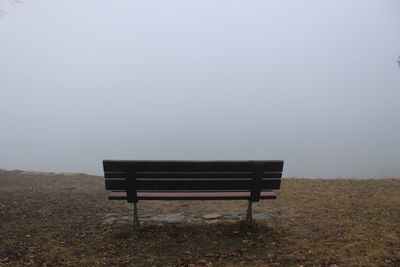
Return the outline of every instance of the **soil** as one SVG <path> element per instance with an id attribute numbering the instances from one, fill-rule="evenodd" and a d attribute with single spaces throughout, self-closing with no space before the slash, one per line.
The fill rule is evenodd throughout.
<path id="1" fill-rule="evenodd" d="M 104 178 L 82 174 L 63 174 L 0 170 L 0 266 L 214 266 L 400 266 L 400 179 L 349 180 L 341 179 L 332 180 L 314 179 L 284 179 L 277 200 L 265 200 L 253 205 L 253 213 L 269 215 L 275 221 L 272 225 L 262 220 L 256 220 L 252 228 L 247 228 L 243 221 L 215 221 L 211 223 L 193 223 L 189 221 L 145 223 L 140 231 L 134 232 L 132 222 L 133 206 L 122 201 L 109 201 L 104 186 Z M 199 218 L 207 214 L 245 214 L 247 206 L 246 201 L 139 201 L 139 214 L 179 214 Z M 125 220 L 111 219 L 116 216 Z"/>

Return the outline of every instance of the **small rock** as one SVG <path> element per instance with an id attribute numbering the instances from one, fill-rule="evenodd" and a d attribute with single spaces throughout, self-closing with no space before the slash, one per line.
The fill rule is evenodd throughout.
<path id="1" fill-rule="evenodd" d="M 154 216 L 156 216 L 156 214 L 142 214 L 141 213 L 140 218 L 148 218 Z"/>
<path id="2" fill-rule="evenodd" d="M 238 214 L 226 214 L 225 216 L 224 214 L 224 219 L 230 221 L 237 221 L 242 219 L 242 215 Z"/>
<path id="3" fill-rule="evenodd" d="M 107 218 L 111 217 L 115 217 L 119 214 L 113 213 L 105 213 L 104 217 Z"/>
<path id="4" fill-rule="evenodd" d="M 210 220 L 219 218 L 223 215 L 216 213 L 211 213 L 203 215 L 203 218 L 207 220 Z"/>
<path id="5" fill-rule="evenodd" d="M 110 217 L 106 219 L 101 223 L 104 225 L 108 224 L 112 224 L 118 219 L 114 217 Z"/>
<path id="6" fill-rule="evenodd" d="M 143 220 L 150 221 L 157 221 L 162 222 L 175 223 L 182 222 L 186 219 L 185 218 L 184 214 L 180 213 L 174 213 L 172 214 L 161 214 L 154 216 L 146 218 L 143 218 Z"/>

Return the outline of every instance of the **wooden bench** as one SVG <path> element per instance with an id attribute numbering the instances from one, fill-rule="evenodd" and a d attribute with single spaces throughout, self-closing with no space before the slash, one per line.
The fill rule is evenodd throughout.
<path id="1" fill-rule="evenodd" d="M 114 160 L 104 160 L 103 162 L 106 190 L 110 191 L 109 200 L 125 200 L 129 203 L 134 203 L 134 227 L 139 227 L 137 208 L 138 200 L 248 200 L 248 206 L 246 220 L 250 227 L 252 220 L 252 202 L 257 202 L 261 199 L 276 199 L 277 195 L 273 190 L 280 188 L 283 165 L 283 161 L 136 161 Z"/>

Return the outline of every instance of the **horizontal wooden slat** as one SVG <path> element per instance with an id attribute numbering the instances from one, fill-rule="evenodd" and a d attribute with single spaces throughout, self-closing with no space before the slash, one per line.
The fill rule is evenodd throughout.
<path id="1" fill-rule="evenodd" d="M 104 176 L 106 179 L 109 178 L 124 178 L 126 177 L 126 173 L 124 172 L 106 172 L 105 171 Z"/>
<path id="2" fill-rule="evenodd" d="M 253 172 L 138 172 L 134 174 L 138 178 L 155 178 L 159 179 L 166 178 L 189 178 L 194 179 L 194 178 L 198 179 L 211 178 L 225 179 L 238 178 L 250 178 L 254 176 Z M 105 178 L 126 178 L 126 173 L 124 172 L 105 172 Z M 282 174 L 281 172 L 266 172 L 261 175 L 265 178 L 281 178 Z"/>
<path id="3" fill-rule="evenodd" d="M 229 179 L 231 180 L 223 179 L 201 179 L 203 180 L 194 179 L 137 179 L 136 183 L 137 187 L 137 190 L 250 190 L 252 185 L 252 179 Z M 126 190 L 127 187 L 125 179 L 106 179 L 105 181 L 107 190 Z M 261 185 L 261 189 L 279 189 L 280 187 L 281 179 L 263 179 Z"/>
<path id="4" fill-rule="evenodd" d="M 245 199 L 249 199 L 250 195 L 250 192 L 138 192 L 138 199 L 141 200 L 226 200 Z M 126 192 L 111 192 L 109 196 L 109 200 L 126 200 Z M 276 199 L 276 193 L 271 191 L 261 192 L 260 199 Z"/>
<path id="5" fill-rule="evenodd" d="M 264 172 L 281 172 L 283 167 L 283 161 L 134 161 L 112 160 L 103 160 L 103 167 L 105 172 L 123 172 L 129 170 L 134 170 L 137 172 L 172 172 L 176 171 L 183 172 L 222 172 L 220 171 L 240 172 L 253 171 L 255 164 L 261 164 Z"/>

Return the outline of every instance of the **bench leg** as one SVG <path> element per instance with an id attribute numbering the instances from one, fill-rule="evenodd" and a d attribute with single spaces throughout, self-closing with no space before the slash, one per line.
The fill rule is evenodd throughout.
<path id="1" fill-rule="evenodd" d="M 134 203 L 134 215 L 133 220 L 134 226 L 134 230 L 139 229 L 140 225 L 138 214 L 137 205 L 137 203 Z"/>
<path id="2" fill-rule="evenodd" d="M 251 227 L 252 223 L 252 201 L 249 200 L 248 202 L 248 206 L 247 210 L 246 217 L 247 226 L 250 227 Z"/>

